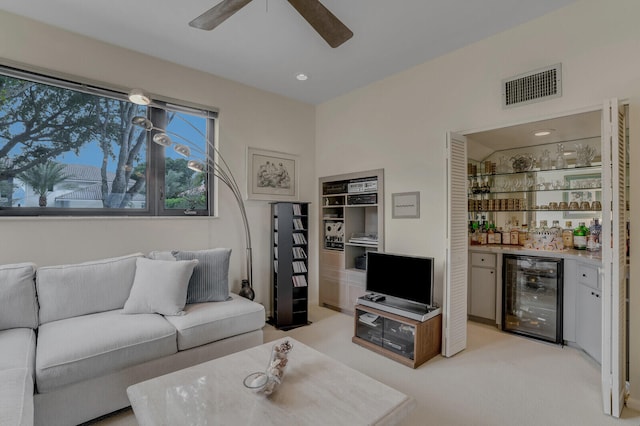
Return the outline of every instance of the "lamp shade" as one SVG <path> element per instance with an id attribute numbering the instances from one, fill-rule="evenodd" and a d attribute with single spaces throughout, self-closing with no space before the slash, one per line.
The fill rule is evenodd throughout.
<path id="1" fill-rule="evenodd" d="M 189 147 L 185 145 L 179 144 L 175 144 L 174 147 L 174 151 L 179 154 L 185 157 L 189 157 L 191 155 L 191 151 Z"/>
<path id="2" fill-rule="evenodd" d="M 165 133 L 157 133 L 153 136 L 153 140 L 156 144 L 161 145 L 166 147 L 171 146 L 173 142 L 169 136 Z"/>
<path id="3" fill-rule="evenodd" d="M 144 93 L 141 89 L 132 89 L 129 93 L 128 97 L 131 102 L 140 105 L 148 105 L 152 102 L 151 101 L 150 97 Z"/>
<path id="4" fill-rule="evenodd" d="M 147 131 L 149 131 L 153 129 L 153 124 L 150 120 L 145 117 L 141 116 L 135 116 L 132 120 L 132 124 L 143 128 Z"/>
<path id="5" fill-rule="evenodd" d="M 192 170 L 198 172 L 205 172 L 205 168 L 204 164 L 198 161 L 194 160 L 189 160 L 187 164 L 187 167 Z"/>

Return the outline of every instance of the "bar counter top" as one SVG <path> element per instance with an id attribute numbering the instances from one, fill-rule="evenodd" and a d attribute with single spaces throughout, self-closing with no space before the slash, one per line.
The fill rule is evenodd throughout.
<path id="1" fill-rule="evenodd" d="M 592 251 L 569 249 L 561 251 L 555 251 L 528 249 L 521 246 L 511 245 L 469 245 L 467 249 L 471 252 L 481 252 L 501 254 L 510 254 L 528 256 L 535 256 L 557 258 L 572 259 L 587 263 L 591 263 L 595 266 L 601 266 L 602 262 L 602 251 Z"/>

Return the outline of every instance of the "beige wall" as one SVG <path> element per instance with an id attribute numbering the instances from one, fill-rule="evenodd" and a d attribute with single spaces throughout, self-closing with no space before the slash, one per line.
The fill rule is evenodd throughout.
<path id="1" fill-rule="evenodd" d="M 219 133 L 220 149 L 244 192 L 246 185 L 245 159 L 247 146 L 299 154 L 300 168 L 306 172 L 300 175 L 299 190 L 301 200 L 308 200 L 314 189 L 314 107 L 216 77 L 80 36 L 0 11 L 0 62 L 7 64 L 18 63 L 76 77 L 84 81 L 95 81 L 127 90 L 136 86 L 157 95 L 207 106 L 220 110 Z M 244 233 L 236 205 L 226 188 L 221 185 L 219 217 L 215 218 L 0 218 L 0 263 L 33 261 L 40 265 L 68 263 L 157 249 L 197 249 L 209 247 L 229 247 L 233 249 L 231 270 L 232 288 L 238 291 L 244 263 Z M 247 201 L 247 207 L 254 247 L 254 284 L 258 300 L 270 308 L 269 254 L 270 236 L 269 204 L 262 201 Z"/>
<path id="2" fill-rule="evenodd" d="M 640 12 L 640 3 L 635 0 L 587 0 L 338 98 L 314 108 L 241 85 L 0 12 L 0 58 L 128 88 L 141 87 L 156 94 L 219 108 L 221 150 L 243 185 L 247 145 L 299 154 L 301 160 L 300 199 L 317 201 L 316 177 L 377 168 L 385 168 L 386 204 L 385 238 L 387 251 L 427 255 L 439 258 L 438 275 L 442 278 L 445 238 L 445 136 L 448 131 L 482 130 L 566 114 L 599 106 L 605 98 L 615 97 L 631 100 L 631 139 L 633 164 L 640 164 L 640 135 L 640 94 L 640 28 L 636 22 Z M 77 261 L 152 249 L 228 246 L 234 249 L 232 275 L 236 288 L 241 275 L 242 228 L 228 194 L 222 189 L 219 219 L 146 219 L 128 218 L 106 219 L 0 219 L 0 263 L 31 260 L 43 265 Z M 504 111 L 500 106 L 500 79 L 559 62 L 563 63 L 563 94 L 562 98 Z M 260 302 L 269 300 L 268 204 L 249 200 L 248 207 L 254 241 L 254 278 Z M 421 191 L 421 219 L 391 219 L 391 196 L 392 192 Z M 640 309 L 631 310 L 632 360 L 640 360 Z M 640 274 L 640 250 L 632 251 L 632 306 L 640 306 L 637 278 Z M 640 362 L 632 362 L 632 403 L 640 409 Z M 317 295 L 316 259 L 311 259 L 310 292 Z M 640 198 L 640 186 L 632 186 L 631 209 Z M 631 240 L 640 241 L 640 226 L 633 226 Z M 638 167 L 632 170 L 632 181 L 638 182 Z M 314 241 L 319 236 L 313 226 Z"/>
<path id="3" fill-rule="evenodd" d="M 377 168 L 385 168 L 385 238 L 387 251 L 432 256 L 439 258 L 437 276 L 442 280 L 445 252 L 446 199 L 445 164 L 445 139 L 448 131 L 484 130 L 561 115 L 601 106 L 604 99 L 614 97 L 631 100 L 631 110 L 636 124 L 631 129 L 631 146 L 633 164 L 640 164 L 640 123 L 637 114 L 640 103 L 640 57 L 636 54 L 640 47 L 640 28 L 636 22 L 640 12 L 640 2 L 633 0 L 611 1 L 589 0 L 582 1 L 536 20 L 322 104 L 317 108 L 316 173 L 320 176 Z M 559 62 L 563 65 L 563 97 L 549 101 L 505 110 L 501 109 L 501 79 Z M 421 219 L 391 219 L 391 193 L 421 191 Z M 640 334 L 640 309 L 632 310 L 632 402 L 640 409 Z M 640 274 L 640 249 L 632 252 L 632 304 L 640 307 L 638 278 Z M 631 195 L 632 213 L 640 194 L 640 186 L 634 186 Z M 632 240 L 640 241 L 640 226 L 632 226 Z M 637 168 L 632 170 L 632 182 L 638 182 Z"/>

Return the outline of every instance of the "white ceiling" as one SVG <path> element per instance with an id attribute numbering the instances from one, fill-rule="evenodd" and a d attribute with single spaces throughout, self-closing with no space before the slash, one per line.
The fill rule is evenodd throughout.
<path id="1" fill-rule="evenodd" d="M 354 32 L 354 37 L 339 47 L 332 50 L 286 0 L 254 0 L 211 32 L 190 28 L 187 23 L 216 4 L 220 0 L 117 0 L 99 1 L 77 0 L 0 0 L 0 9 L 37 20 L 100 40 L 223 77 L 304 102 L 317 104 L 525 22 L 536 18 L 575 1 L 569 0 L 322 0 L 323 4 Z M 311 77 L 305 82 L 297 81 L 294 76 L 302 71 Z"/>

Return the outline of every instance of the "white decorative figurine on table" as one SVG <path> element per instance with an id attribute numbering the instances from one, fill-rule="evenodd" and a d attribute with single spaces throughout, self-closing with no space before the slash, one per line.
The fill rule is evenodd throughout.
<path id="1" fill-rule="evenodd" d="M 277 388 L 277 386 L 281 383 L 285 368 L 288 362 L 288 354 L 293 347 L 287 339 L 281 343 L 273 346 L 270 357 L 269 363 L 265 372 L 259 372 L 253 373 L 246 377 L 244 381 L 244 385 L 249 388 L 268 396 L 272 394 Z"/>

